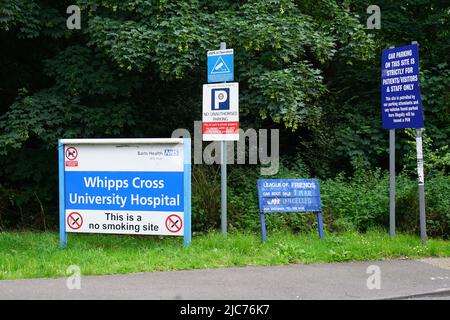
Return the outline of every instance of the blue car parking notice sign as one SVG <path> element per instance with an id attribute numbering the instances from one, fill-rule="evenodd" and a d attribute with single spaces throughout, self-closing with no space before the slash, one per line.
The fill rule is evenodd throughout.
<path id="1" fill-rule="evenodd" d="M 423 120 L 422 105 L 419 84 L 419 67 L 418 46 L 415 44 L 383 50 L 382 55 L 382 73 L 381 77 L 382 107 L 382 118 L 383 128 L 388 129 L 415 128 L 423 128 Z"/>
<path id="2" fill-rule="evenodd" d="M 223 82 L 228 82 L 234 80 L 234 53 L 233 49 L 226 49 L 222 50 L 207 51 L 207 77 L 208 83 Z"/>

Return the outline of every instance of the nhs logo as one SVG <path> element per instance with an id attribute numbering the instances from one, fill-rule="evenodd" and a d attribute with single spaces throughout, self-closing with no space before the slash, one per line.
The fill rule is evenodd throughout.
<path id="1" fill-rule="evenodd" d="M 219 110 L 230 110 L 230 89 L 228 88 L 219 88 L 217 89 L 212 89 L 211 92 L 211 109 L 212 111 Z"/>
<path id="2" fill-rule="evenodd" d="M 177 156 L 179 155 L 178 150 L 174 149 L 165 149 L 164 152 L 164 156 Z"/>

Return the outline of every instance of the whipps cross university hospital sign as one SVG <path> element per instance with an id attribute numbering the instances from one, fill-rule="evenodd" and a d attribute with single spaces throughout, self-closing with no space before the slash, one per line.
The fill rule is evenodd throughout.
<path id="1" fill-rule="evenodd" d="M 186 245 L 190 240 L 190 139 L 61 139 L 60 144 L 60 215 L 61 245 L 66 245 L 65 233 L 95 233 L 184 236 Z"/>

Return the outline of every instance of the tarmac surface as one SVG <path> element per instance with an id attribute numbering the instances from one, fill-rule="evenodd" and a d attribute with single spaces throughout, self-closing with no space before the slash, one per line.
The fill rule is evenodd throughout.
<path id="1" fill-rule="evenodd" d="M 450 299 L 450 258 L 436 258 L 438 259 L 373 261 L 308 265 L 296 264 L 281 266 L 270 266 L 266 267 L 256 266 L 229 268 L 139 273 L 120 275 L 90 276 L 81 276 L 78 283 L 74 278 L 7 280 L 0 281 L 0 299 L 37 299 L 137 299 L 166 300 L 177 299 L 200 300 L 291 300 L 314 299 Z M 77 283 L 81 284 L 79 289 L 73 288 Z"/>

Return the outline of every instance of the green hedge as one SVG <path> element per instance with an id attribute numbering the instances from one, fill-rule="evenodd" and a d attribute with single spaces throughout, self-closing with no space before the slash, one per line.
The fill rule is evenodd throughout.
<path id="1" fill-rule="evenodd" d="M 333 179 L 321 180 L 321 190 L 324 213 L 325 229 L 330 232 L 356 231 L 363 232 L 372 228 L 388 230 L 389 224 L 389 178 L 387 172 L 357 170 L 357 174 L 350 178 L 340 175 Z M 49 195 L 57 195 L 57 189 L 46 193 L 46 187 L 38 191 L 3 188 L 0 184 L 0 229 L 56 229 L 58 221 L 57 208 Z M 243 230 L 260 232 L 260 225 L 257 196 L 256 180 L 260 178 L 258 168 L 249 166 L 230 166 L 228 180 L 228 225 L 230 230 Z M 203 232 L 220 228 L 220 168 L 216 166 L 202 166 L 194 165 L 192 178 L 193 232 Z M 441 173 L 426 176 L 426 206 L 428 235 L 446 238 L 450 238 L 450 176 Z M 418 191 L 416 179 L 401 173 L 396 179 L 396 230 L 419 234 Z M 295 232 L 304 232 L 317 229 L 315 214 L 284 213 L 267 215 L 266 223 L 269 231 L 288 230 Z M 311 176 L 306 168 L 299 163 L 289 168 L 281 166 L 278 175 L 263 178 L 307 178 Z"/>
<path id="2" fill-rule="evenodd" d="M 342 175 L 332 179 L 321 181 L 321 190 L 324 213 L 324 221 L 326 229 L 331 232 L 338 232 L 354 230 L 364 232 L 370 229 L 381 228 L 388 230 L 389 224 L 389 177 L 387 173 L 379 171 L 360 171 L 353 178 L 346 178 Z M 244 168 L 234 167 L 228 178 L 228 221 L 230 229 L 259 231 L 260 227 L 257 196 L 256 181 L 259 177 L 256 168 Z M 193 186 L 193 231 L 203 231 L 220 227 L 220 173 L 211 167 L 198 167 L 194 169 Z M 430 236 L 450 238 L 450 175 L 437 174 L 427 177 L 425 188 L 426 195 L 427 229 Z M 418 189 L 416 180 L 401 174 L 396 179 L 396 230 L 419 234 Z M 316 228 L 316 220 L 314 214 L 300 214 L 287 213 L 267 215 L 267 226 L 269 230 L 289 229 L 295 232 L 303 232 Z M 308 173 L 302 168 L 287 169 L 282 167 L 278 175 L 264 178 L 308 178 Z"/>

